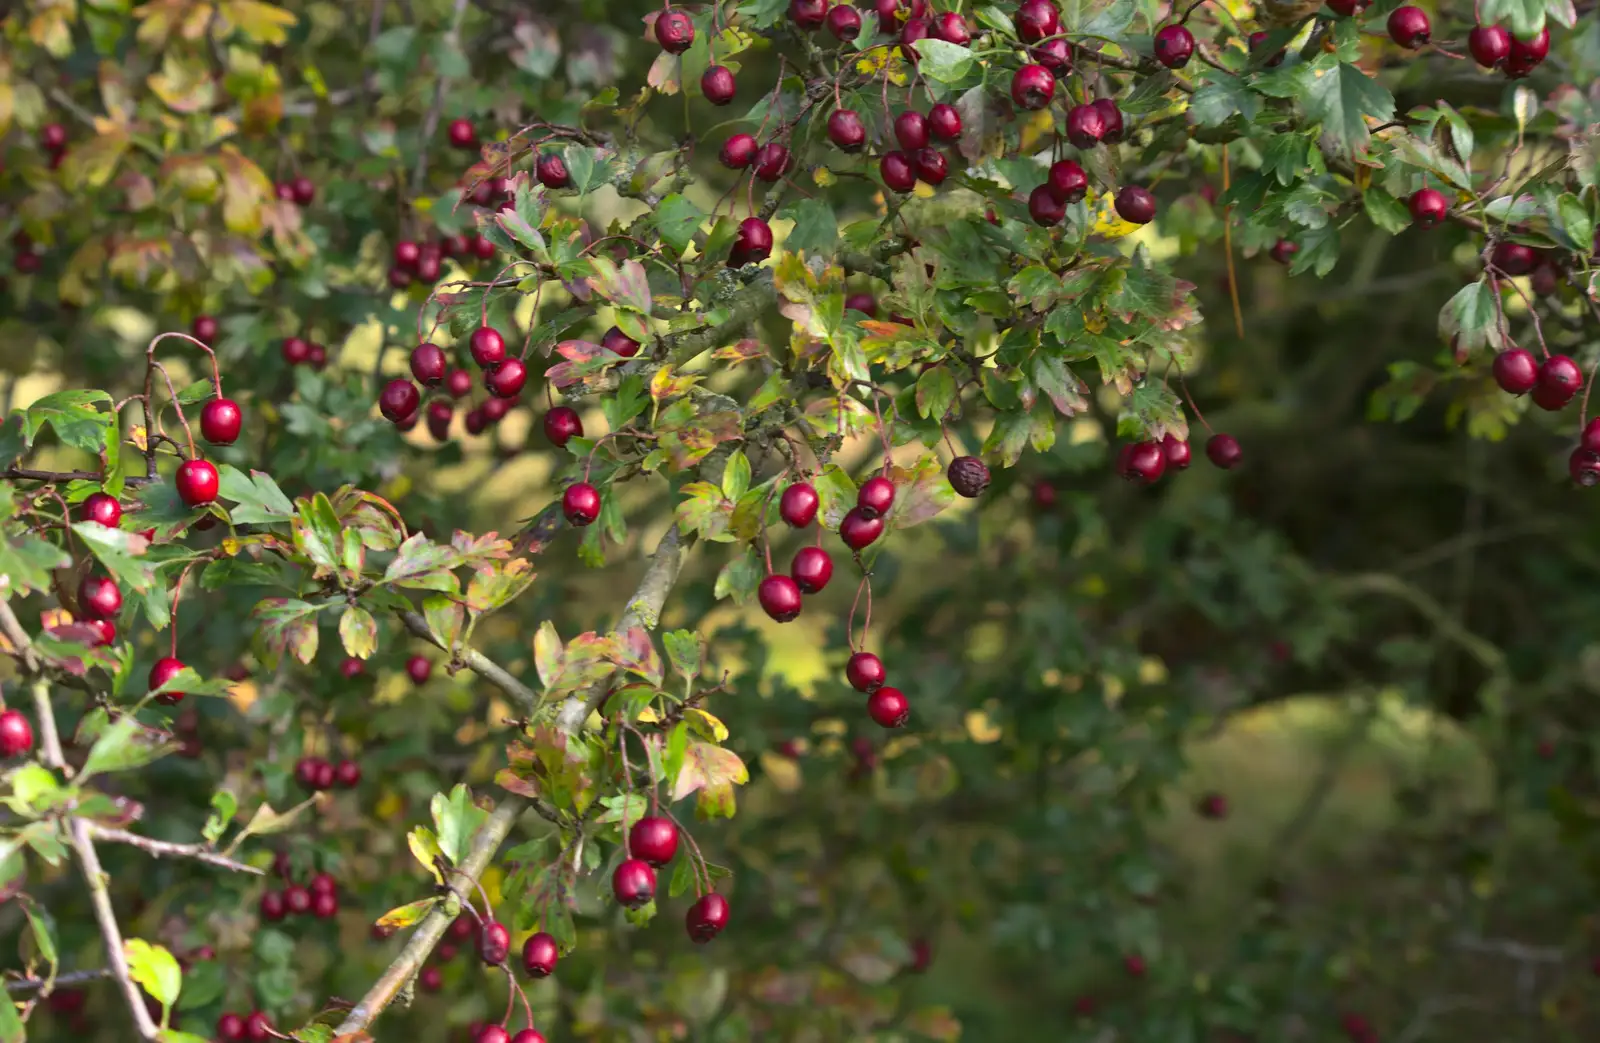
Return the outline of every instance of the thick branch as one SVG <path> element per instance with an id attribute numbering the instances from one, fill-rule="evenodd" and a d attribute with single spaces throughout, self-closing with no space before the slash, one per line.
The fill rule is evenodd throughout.
<path id="1" fill-rule="evenodd" d="M 90 822 L 88 826 L 91 837 L 108 842 L 127 844 L 138 848 L 156 857 L 168 857 L 192 859 L 232 871 L 265 876 L 265 870 L 236 861 L 216 852 L 206 845 L 177 843 L 157 840 L 124 830 L 104 826 Z"/>

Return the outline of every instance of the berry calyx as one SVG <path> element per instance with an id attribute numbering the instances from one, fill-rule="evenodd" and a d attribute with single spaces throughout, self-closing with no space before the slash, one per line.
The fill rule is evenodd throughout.
<path id="1" fill-rule="evenodd" d="M 976 498 L 987 488 L 991 480 L 991 473 L 982 460 L 974 456 L 961 456 L 953 459 L 947 467 L 947 478 L 955 492 L 965 498 Z"/>
<path id="2" fill-rule="evenodd" d="M 730 252 L 730 263 L 736 267 L 765 261 L 770 255 L 773 247 L 773 235 L 769 224 L 763 219 L 756 217 L 750 217 L 743 220 L 739 227 L 734 244 Z"/>
<path id="3" fill-rule="evenodd" d="M 928 129 L 933 138 L 941 141 L 952 142 L 959 138 L 963 128 L 963 123 L 959 112 L 953 105 L 941 102 L 932 106 L 927 114 Z"/>
<path id="4" fill-rule="evenodd" d="M 32 749 L 34 738 L 30 722 L 21 712 L 15 709 L 0 710 L 0 757 L 12 758 L 26 753 Z"/>
<path id="5" fill-rule="evenodd" d="M 874 722 L 885 728 L 892 729 L 901 727 L 908 721 L 910 712 L 909 701 L 899 689 L 893 687 L 885 686 L 879 688 L 869 696 L 867 704 L 868 713 Z"/>
<path id="6" fill-rule="evenodd" d="M 479 934 L 478 947 L 479 956 L 488 966 L 498 966 L 504 963 L 509 953 L 511 941 L 509 931 L 503 924 L 491 919 L 484 922 Z"/>
<path id="7" fill-rule="evenodd" d="M 1053 98 L 1056 86 L 1055 76 L 1048 68 L 1039 64 L 1027 64 L 1018 69 L 1011 82 L 1010 93 L 1013 102 L 1020 108 L 1026 110 L 1037 110 L 1045 108 Z"/>
<path id="8" fill-rule="evenodd" d="M 196 458 L 186 461 L 180 465 L 175 475 L 175 484 L 180 497 L 188 507 L 199 507 L 213 503 L 218 494 L 220 481 L 216 468 L 208 461 Z"/>
<path id="9" fill-rule="evenodd" d="M 913 158 L 903 151 L 891 151 L 881 157 L 879 165 L 880 174 L 887 188 L 899 193 L 908 193 L 915 188 L 916 174 Z"/>
<path id="10" fill-rule="evenodd" d="M 102 492 L 97 492 L 92 494 L 83 501 L 80 509 L 82 520 L 97 523 L 108 528 L 118 528 L 123 512 L 120 502 L 114 497 Z"/>
<path id="11" fill-rule="evenodd" d="M 563 495 L 562 506 L 564 515 L 569 523 L 579 528 L 593 523 L 599 516 L 601 508 L 601 501 L 599 493 L 595 486 L 587 482 L 579 482 L 567 487 Z"/>
<path id="12" fill-rule="evenodd" d="M 203 438 L 209 443 L 217 445 L 229 445 L 236 441 L 242 429 L 242 413 L 236 401 L 225 398 L 213 398 L 203 408 L 201 414 L 201 430 Z"/>
<path id="13" fill-rule="evenodd" d="M 656 873 L 648 864 L 637 858 L 629 858 L 620 863 L 613 872 L 612 883 L 614 898 L 626 908 L 640 908 L 653 900 L 656 888 Z"/>
<path id="14" fill-rule="evenodd" d="M 380 393 L 378 403 L 381 414 L 390 421 L 397 424 L 409 419 L 415 414 L 421 403 L 421 395 L 415 384 L 404 378 L 395 378 L 387 383 Z"/>
<path id="15" fill-rule="evenodd" d="M 730 909 L 727 900 L 717 892 L 709 892 L 695 901 L 686 912 L 685 923 L 688 936 L 697 944 L 704 944 L 712 940 L 724 930 L 728 921 Z"/>
<path id="16" fill-rule="evenodd" d="M 1391 13 L 1387 21 L 1387 29 L 1391 39 L 1400 46 L 1407 49 L 1418 49 L 1429 41 L 1431 33 L 1431 23 L 1426 13 L 1417 7 L 1406 5 L 1398 8 Z"/>
<path id="17" fill-rule="evenodd" d="M 1158 63 L 1169 69 L 1180 69 L 1190 61 L 1195 49 L 1195 40 L 1191 32 L 1183 25 L 1168 25 L 1157 31 L 1153 38 L 1153 50 Z"/>
<path id="18" fill-rule="evenodd" d="M 829 10 L 825 18 L 825 23 L 828 30 L 835 38 L 842 42 L 851 42 L 859 36 L 862 25 L 861 15 L 854 5 L 847 3 L 842 3 L 834 6 Z"/>
<path id="19" fill-rule="evenodd" d="M 489 392 L 498 399 L 507 400 L 515 398 L 525 386 L 528 371 L 524 362 L 516 358 L 508 358 L 487 370 L 485 374 L 485 383 Z"/>
<path id="20" fill-rule="evenodd" d="M 814 594 L 823 590 L 831 579 L 833 568 L 831 556 L 822 547 L 810 546 L 798 550 L 791 564 L 790 576 L 803 594 Z"/>
<path id="21" fill-rule="evenodd" d="M 764 611 L 775 621 L 781 623 L 792 621 L 800 614 L 802 606 L 801 591 L 795 580 L 788 576 L 779 574 L 766 576 L 759 585 L 757 593 L 759 602 Z"/>
<path id="22" fill-rule="evenodd" d="M 86 575 L 80 582 L 77 597 L 80 610 L 87 617 L 101 619 L 113 619 L 120 611 L 122 600 L 119 587 L 114 580 L 106 576 Z"/>
<path id="23" fill-rule="evenodd" d="M 175 657 L 167 656 L 157 660 L 148 674 L 148 682 L 151 692 L 161 688 L 185 669 L 185 664 Z M 186 694 L 182 691 L 168 691 L 156 696 L 156 702 L 166 705 L 175 705 L 183 700 Z"/>
<path id="24" fill-rule="evenodd" d="M 830 142 L 843 151 L 852 153 L 858 151 L 864 146 L 866 138 L 865 126 L 857 112 L 849 109 L 836 109 L 829 117 L 827 123 L 827 132 Z"/>
<path id="25" fill-rule="evenodd" d="M 1476 26 L 1468 35 L 1468 48 L 1477 63 L 1484 68 L 1495 68 L 1501 66 L 1512 53 L 1512 37 L 1508 30 L 1498 25 Z"/>
<path id="26" fill-rule="evenodd" d="M 431 675 L 432 663 L 425 655 L 415 655 L 408 658 L 406 665 L 406 672 L 414 684 L 421 685 L 428 681 Z"/>
<path id="27" fill-rule="evenodd" d="M 883 519 L 878 516 L 869 517 L 858 507 L 849 511 L 842 520 L 839 532 L 844 543 L 853 550 L 858 551 L 870 545 L 881 535 L 884 527 Z"/>
<path id="28" fill-rule="evenodd" d="M 573 437 L 582 437 L 583 430 L 580 416 L 573 408 L 565 406 L 555 406 L 546 413 L 542 423 L 545 435 L 552 444 L 559 448 L 565 447 Z"/>
<path id="29" fill-rule="evenodd" d="M 498 331 L 488 326 L 482 326 L 474 330 L 470 338 L 470 348 L 473 359 L 481 368 L 488 368 L 506 359 L 506 349 L 504 339 Z"/>
<path id="30" fill-rule="evenodd" d="M 1034 188 L 1029 195 L 1028 208 L 1030 218 L 1040 227 L 1051 227 L 1059 223 L 1066 217 L 1066 203 L 1058 197 L 1051 185 L 1047 182 Z"/>
<path id="31" fill-rule="evenodd" d="M 736 94 L 736 80 L 732 71 L 723 65 L 712 65 L 706 69 L 701 78 L 701 90 L 704 97 L 711 103 L 719 106 L 729 104 Z"/>
<path id="32" fill-rule="evenodd" d="M 1208 439 L 1206 449 L 1207 458 L 1216 466 L 1225 470 L 1231 469 L 1239 464 L 1242 458 L 1242 450 L 1237 440 L 1229 434 L 1219 433 Z"/>
<path id="33" fill-rule="evenodd" d="M 904 152 L 911 153 L 928 145 L 930 141 L 930 130 L 927 119 L 924 115 L 913 110 L 908 110 L 899 114 L 894 121 L 894 130 L 896 141 Z"/>
<path id="34" fill-rule="evenodd" d="M 780 498 L 779 507 L 780 517 L 790 526 L 797 529 L 806 528 L 815 520 L 821 500 L 814 487 L 809 482 L 797 482 L 787 487 Z"/>
<path id="35" fill-rule="evenodd" d="M 752 163 L 759 147 L 755 138 L 747 133 L 735 133 L 725 142 L 719 154 L 719 160 L 727 168 L 737 170 L 746 168 Z"/>
<path id="36" fill-rule="evenodd" d="M 886 514 L 891 509 L 895 499 L 895 485 L 887 478 L 879 474 L 867 480 L 860 488 L 857 498 L 857 509 L 870 519 Z"/>
<path id="37" fill-rule="evenodd" d="M 536 161 L 535 174 L 541 185 L 551 190 L 567 188 L 571 183 L 570 173 L 562 156 L 554 153 L 541 153 Z M 474 243 L 475 251 L 478 246 Z"/>
<path id="38" fill-rule="evenodd" d="M 857 652 L 851 656 L 846 665 L 846 678 L 851 686 L 862 693 L 870 694 L 881 688 L 886 679 L 886 670 L 881 659 L 874 654 L 866 652 Z"/>
<path id="39" fill-rule="evenodd" d="M 411 374 L 422 385 L 428 387 L 438 386 L 444 381 L 447 368 L 447 361 L 443 349 L 430 341 L 417 345 L 411 353 L 409 362 Z"/>
<path id="40" fill-rule="evenodd" d="M 654 36 L 663 50 L 671 54 L 683 54 L 693 44 L 695 37 L 695 28 L 688 15 L 675 9 L 668 9 L 661 14 L 654 23 Z"/>
<path id="41" fill-rule="evenodd" d="M 1059 13 L 1052 0 L 1024 0 L 1013 17 L 1020 39 L 1026 43 L 1034 43 L 1057 34 L 1060 28 Z"/>
<path id="42" fill-rule="evenodd" d="M 1410 195 L 1408 202 L 1408 208 L 1416 225 L 1421 228 L 1431 228 L 1442 222 L 1448 214 L 1449 206 L 1447 199 L 1442 193 L 1435 189 L 1425 187 Z"/>
<path id="43" fill-rule="evenodd" d="M 522 962 L 525 973 L 532 978 L 546 978 L 554 972 L 559 958 L 559 951 L 555 939 L 548 933 L 542 931 L 529 936 L 524 943 L 522 951 Z"/>
<path id="44" fill-rule="evenodd" d="M 1127 186 L 1120 190 L 1115 199 L 1115 210 L 1123 219 L 1135 224 L 1146 224 L 1153 220 L 1156 214 L 1156 202 L 1152 194 L 1146 189 L 1140 186 Z"/>
<path id="45" fill-rule="evenodd" d="M 633 824 L 628 833 L 628 851 L 632 857 L 643 861 L 654 868 L 660 868 L 670 863 L 676 854 L 679 841 L 678 829 L 673 822 L 662 816 L 649 815 L 641 818 Z"/>

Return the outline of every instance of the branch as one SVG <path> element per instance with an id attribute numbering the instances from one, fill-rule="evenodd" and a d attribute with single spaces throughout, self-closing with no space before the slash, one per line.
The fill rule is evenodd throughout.
<path id="1" fill-rule="evenodd" d="M 39 660 L 32 647 L 31 639 L 17 618 L 8 600 L 0 599 L 0 634 L 8 640 L 15 650 L 13 654 L 20 659 L 26 670 L 31 673 L 39 670 Z M 51 718 L 49 727 L 52 734 L 55 727 Z M 59 742 L 57 745 L 59 759 Z"/>
<path id="2" fill-rule="evenodd" d="M 52 980 L 48 979 L 26 978 L 7 981 L 5 987 L 8 994 L 17 994 L 42 990 L 48 983 L 52 990 L 99 981 L 111 976 L 112 972 L 108 969 L 102 969 L 79 971 L 58 975 Z"/>
<path id="3" fill-rule="evenodd" d="M 0 472 L 0 479 L 11 480 L 31 480 L 52 483 L 80 480 L 95 481 L 103 481 L 106 477 L 103 472 L 78 470 L 61 472 L 56 472 L 17 467 L 12 467 Z M 127 485 L 137 485 L 144 484 L 151 480 L 143 476 L 129 475 L 123 479 Z"/>
<path id="4" fill-rule="evenodd" d="M 1333 580 L 1335 587 L 1343 591 L 1382 594 L 1404 601 L 1432 623 L 1442 635 L 1463 649 L 1492 674 L 1502 677 L 1508 673 L 1504 655 L 1495 645 L 1467 629 L 1450 613 L 1425 591 L 1395 576 L 1385 573 L 1365 573 Z"/>
<path id="5" fill-rule="evenodd" d="M 429 148 L 433 140 L 441 114 L 445 95 L 449 84 L 449 77 L 440 75 L 431 104 L 425 116 L 419 148 L 419 154 L 412 180 L 412 191 L 420 192 L 427 172 Z M 468 0 L 455 0 L 451 25 L 446 38 L 449 45 L 453 47 L 458 46 L 460 26 L 468 5 Z"/>
<path id="6" fill-rule="evenodd" d="M 541 702 L 540 696 L 491 659 L 469 647 L 447 648 L 432 631 L 424 617 L 414 610 L 406 610 L 399 613 L 400 618 L 408 630 L 452 655 L 464 665 L 494 685 L 529 712 L 536 710 Z"/>
<path id="7" fill-rule="evenodd" d="M 156 857 L 188 858 L 233 871 L 265 876 L 265 870 L 236 861 L 216 852 L 205 844 L 185 844 L 157 840 L 134 833 L 89 822 L 88 827 L 91 836 L 104 841 L 127 844 L 138 848 Z"/>

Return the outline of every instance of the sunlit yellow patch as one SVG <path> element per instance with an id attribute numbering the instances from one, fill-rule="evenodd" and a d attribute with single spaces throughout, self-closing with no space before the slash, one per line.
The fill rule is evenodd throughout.
<path id="1" fill-rule="evenodd" d="M 815 184 L 821 187 L 829 187 L 837 183 L 837 178 L 829 168 L 825 166 L 818 166 L 813 172 L 812 178 Z"/>
<path id="2" fill-rule="evenodd" d="M 1113 195 L 1109 192 L 1101 193 L 1091 191 L 1086 201 L 1093 219 L 1091 233 L 1110 239 L 1122 238 L 1143 226 L 1122 219 L 1115 211 Z"/>
<path id="3" fill-rule="evenodd" d="M 786 794 L 795 792 L 801 787 L 801 769 L 796 761 L 769 751 L 763 751 L 758 758 L 765 775 L 779 791 Z"/>
<path id="4" fill-rule="evenodd" d="M 405 806 L 405 800 L 399 793 L 391 790 L 384 793 L 377 803 L 375 810 L 377 816 L 383 820 L 393 820 L 402 814 Z"/>
<path id="5" fill-rule="evenodd" d="M 856 64 L 857 71 L 863 75 L 873 79 L 887 68 L 887 76 L 890 82 L 898 86 L 906 86 L 909 82 L 907 64 L 897 47 L 884 46 L 870 49 L 859 58 Z"/>
<path id="6" fill-rule="evenodd" d="M 986 713 L 980 710 L 972 710 L 965 715 L 965 725 L 968 736 L 976 744 L 988 744 L 999 741 L 1003 730 L 993 722 Z"/>
<path id="7" fill-rule="evenodd" d="M 1032 114 L 1024 124 L 1021 131 L 1020 144 L 1021 151 L 1025 154 L 1036 149 L 1047 135 L 1053 134 L 1055 127 L 1055 121 L 1052 109 L 1047 107 Z"/>

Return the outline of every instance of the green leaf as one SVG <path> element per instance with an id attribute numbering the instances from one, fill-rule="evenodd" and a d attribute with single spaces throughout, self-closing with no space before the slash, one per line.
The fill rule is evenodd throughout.
<path id="1" fill-rule="evenodd" d="M 1570 193 L 1563 193 L 1556 200 L 1555 214 L 1560 228 L 1565 234 L 1570 248 L 1581 252 L 1592 248 L 1594 240 L 1594 221 L 1577 197 Z"/>
<path id="2" fill-rule="evenodd" d="M 142 593 L 151 590 L 155 583 L 155 572 L 150 562 L 141 558 L 150 544 L 142 535 L 125 530 L 108 528 L 95 522 L 84 521 L 73 523 L 72 529 L 125 590 Z"/>
<path id="3" fill-rule="evenodd" d="M 916 404 L 919 414 L 925 418 L 942 421 L 955 398 L 955 380 L 948 367 L 939 365 L 925 371 L 918 379 L 915 389 Z"/>
<path id="4" fill-rule="evenodd" d="M 123 715 L 111 723 L 95 742 L 89 753 L 76 781 L 81 784 L 94 775 L 124 771 L 142 767 L 178 749 L 179 743 L 163 740 L 158 733 L 147 730 L 131 715 Z"/>
<path id="5" fill-rule="evenodd" d="M 371 613 L 358 605 L 348 605 L 340 618 L 339 631 L 341 641 L 348 655 L 364 660 L 370 658 L 377 646 L 377 624 Z"/>
<path id="6" fill-rule="evenodd" d="M 1381 187 L 1372 185 L 1363 192 L 1362 199 L 1365 212 L 1374 225 L 1391 234 L 1398 234 L 1411 226 L 1412 222 L 1411 215 L 1407 206 Z"/>
<path id="7" fill-rule="evenodd" d="M 30 533 L 21 533 L 0 538 L 0 595 L 8 596 L 13 592 L 21 594 L 51 589 L 51 570 L 66 568 L 72 563 L 71 556 L 46 540 Z"/>
<path id="8" fill-rule="evenodd" d="M 112 431 L 115 418 L 110 412 L 102 412 L 92 407 L 102 402 L 109 408 L 113 403 L 110 394 L 100 390 L 75 389 L 56 392 L 42 397 L 28 407 L 23 418 L 23 436 L 28 446 L 32 446 L 39 431 L 48 424 L 64 444 L 85 451 L 99 453 L 105 449 L 108 436 Z"/>
<path id="9" fill-rule="evenodd" d="M 1490 25 L 1499 22 L 1509 22 L 1509 28 L 1518 38 L 1529 39 L 1537 35 L 1544 26 L 1547 7 L 1546 0 L 1482 0 L 1478 14 L 1479 24 Z"/>
<path id="10" fill-rule="evenodd" d="M 26 1043 L 27 1037 L 26 1029 L 15 1004 L 8 996 L 0 997 L 0 1043 Z"/>
<path id="11" fill-rule="evenodd" d="M 736 449 L 728 459 L 723 473 L 721 486 L 723 494 L 728 500 L 737 501 L 748 490 L 751 479 L 751 469 L 748 459 L 742 449 Z"/>
<path id="12" fill-rule="evenodd" d="M 326 494 L 317 491 L 310 499 L 300 501 L 298 512 L 293 525 L 293 535 L 296 548 L 316 565 L 330 569 L 337 569 L 341 564 L 340 553 L 343 543 L 343 528 Z"/>
<path id="13" fill-rule="evenodd" d="M 611 152 L 603 148 L 569 146 L 563 150 L 571 179 L 572 188 L 580 195 L 588 194 L 607 182 L 612 174 Z"/>
<path id="14" fill-rule="evenodd" d="M 1364 117 L 1371 117 L 1381 122 L 1389 121 L 1394 115 L 1394 98 L 1388 90 L 1351 63 L 1340 62 L 1312 79 L 1304 101 L 1307 116 L 1322 123 L 1325 134 L 1332 139 L 1340 151 L 1348 155 L 1365 152 L 1370 138 Z"/>
<path id="15" fill-rule="evenodd" d="M 201 1036 L 171 1028 L 161 1029 L 161 1031 L 157 1038 L 159 1043 L 209 1043 L 206 1037 Z"/>
<path id="16" fill-rule="evenodd" d="M 208 843 L 215 844 L 231 823 L 238 810 L 237 796 L 230 790 L 222 789 L 214 793 L 211 802 L 212 811 L 203 828 L 202 835 Z"/>
<path id="17" fill-rule="evenodd" d="M 50 965 L 49 978 L 55 978 L 59 964 L 58 946 L 56 941 L 54 919 L 46 909 L 29 898 L 20 902 L 29 924 L 35 947 L 40 957 Z"/>
<path id="18" fill-rule="evenodd" d="M 473 804 L 470 793 L 465 784 L 457 784 L 447 798 L 444 794 L 435 794 L 430 805 L 440 851 L 457 867 L 465 860 L 480 826 L 487 817 L 487 813 Z"/>
<path id="19" fill-rule="evenodd" d="M 714 597 L 718 600 L 732 596 L 736 605 L 743 606 L 753 597 L 765 573 L 759 557 L 752 546 L 740 547 L 719 572 L 715 582 Z"/>
<path id="20" fill-rule="evenodd" d="M 681 256 L 705 219 L 706 214 L 700 207 L 679 193 L 673 193 L 664 198 L 653 212 L 652 219 L 662 240 Z"/>
<path id="21" fill-rule="evenodd" d="M 28 446 L 24 435 L 24 414 L 20 411 L 13 411 L 0 425 L 0 467 L 10 466 Z"/>
<path id="22" fill-rule="evenodd" d="M 623 378 L 615 392 L 604 397 L 601 404 L 609 430 L 615 431 L 621 429 L 643 413 L 651 402 L 642 375 L 631 373 Z"/>
<path id="23" fill-rule="evenodd" d="M 124 954 L 128 962 L 130 977 L 165 1007 L 171 1007 L 177 1000 L 182 984 L 182 972 L 175 957 L 163 946 L 135 938 L 124 940 Z"/>
<path id="24" fill-rule="evenodd" d="M 824 527 L 830 530 L 837 529 L 845 514 L 856 505 L 858 491 L 850 475 L 837 465 L 830 464 L 812 478 L 811 483 L 819 496 L 819 517 Z"/>
<path id="25" fill-rule="evenodd" d="M 1062 360 L 1041 351 L 1034 356 L 1032 376 L 1034 384 L 1048 397 L 1056 410 L 1063 416 L 1070 417 L 1084 410 L 1088 406 L 1084 395 L 1088 389 L 1067 366 Z"/>
<path id="26" fill-rule="evenodd" d="M 1484 278 L 1461 288 L 1445 305 L 1439 313 L 1438 328 L 1442 338 L 1457 349 L 1470 352 L 1486 346 L 1498 349 L 1503 345 L 1492 290 Z"/>
<path id="27" fill-rule="evenodd" d="M 454 593 L 458 588 L 457 580 L 450 570 L 460 564 L 460 558 L 453 548 L 433 543 L 421 532 L 414 534 L 402 544 L 386 570 L 383 582 L 397 586 Z"/>
<path id="28" fill-rule="evenodd" d="M 838 225 L 836 216 L 831 206 L 824 200 L 817 198 L 802 198 L 781 208 L 776 216 L 795 221 L 783 244 L 786 250 L 816 255 L 827 254 L 833 249 L 838 239 Z"/>
<path id="29" fill-rule="evenodd" d="M 1261 112 L 1262 102 L 1260 96 L 1250 90 L 1241 78 L 1215 70 L 1207 70 L 1206 82 L 1197 88 L 1190 102 L 1189 113 L 1201 127 L 1218 127 L 1236 115 L 1249 122 Z"/>
<path id="30" fill-rule="evenodd" d="M 675 671 L 690 681 L 699 674 L 705 655 L 705 639 L 696 632 L 685 630 L 678 630 L 665 633 L 663 640 L 668 659 Z"/>
<path id="31" fill-rule="evenodd" d="M 270 804 L 263 802 L 248 821 L 242 831 L 234 837 L 223 853 L 230 856 L 247 837 L 280 833 L 291 828 L 299 817 L 307 810 L 318 802 L 318 796 L 314 795 L 281 813 L 277 812 Z"/>
<path id="32" fill-rule="evenodd" d="M 913 46 L 921 58 L 916 67 L 924 78 L 948 85 L 959 83 L 972 69 L 976 60 L 971 48 L 929 37 L 914 41 Z"/>

